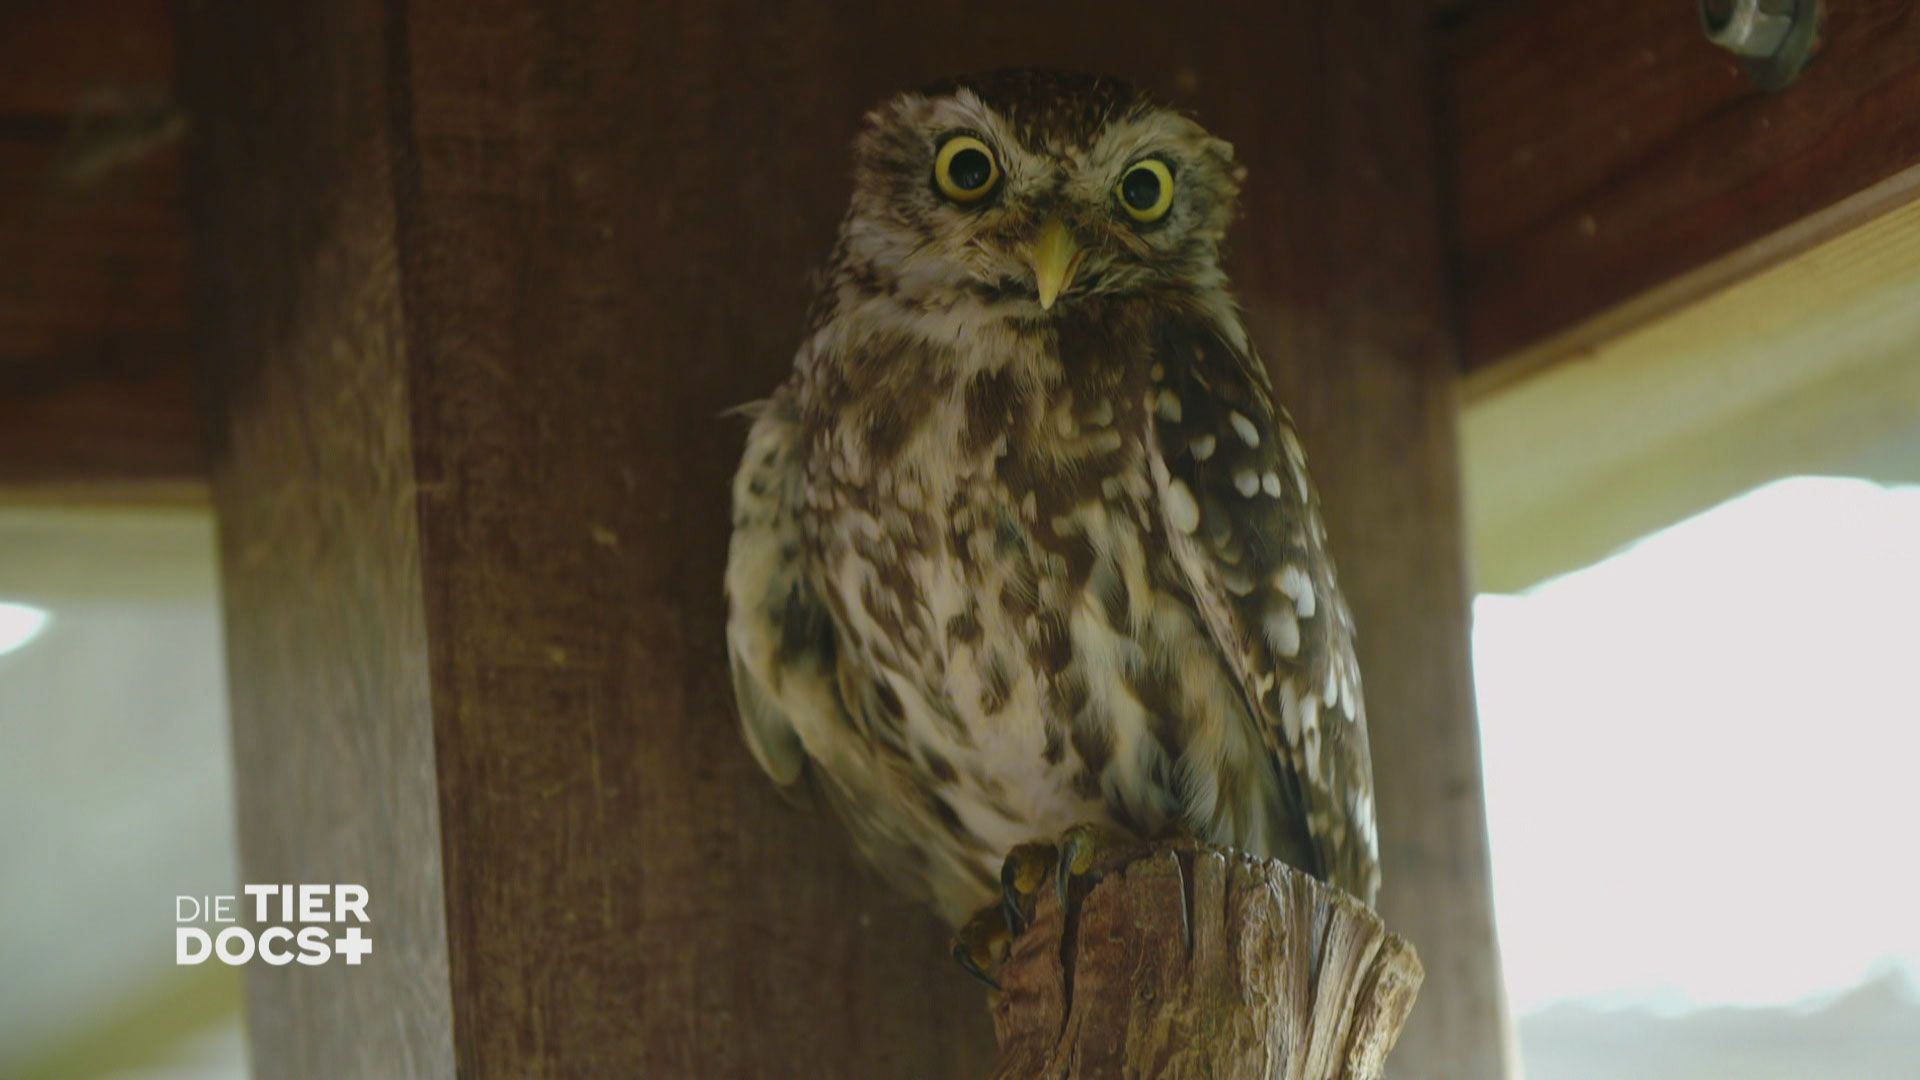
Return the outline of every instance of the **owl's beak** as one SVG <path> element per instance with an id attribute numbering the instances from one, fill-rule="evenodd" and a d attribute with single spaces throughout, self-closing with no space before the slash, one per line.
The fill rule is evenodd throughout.
<path id="1" fill-rule="evenodd" d="M 1029 257 L 1034 269 L 1039 303 L 1043 310 L 1050 309 L 1059 295 L 1070 286 L 1081 261 L 1082 252 L 1067 227 L 1057 217 L 1047 221 L 1029 251 Z"/>

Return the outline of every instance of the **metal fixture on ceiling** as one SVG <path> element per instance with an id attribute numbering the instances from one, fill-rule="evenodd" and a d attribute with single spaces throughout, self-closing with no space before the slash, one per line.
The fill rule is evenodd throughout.
<path id="1" fill-rule="evenodd" d="M 1702 26 L 1709 40 L 1739 57 L 1742 68 L 1760 87 L 1772 93 L 1783 90 L 1798 77 L 1818 48 L 1824 15 L 1822 0 L 1698 0 Z"/>

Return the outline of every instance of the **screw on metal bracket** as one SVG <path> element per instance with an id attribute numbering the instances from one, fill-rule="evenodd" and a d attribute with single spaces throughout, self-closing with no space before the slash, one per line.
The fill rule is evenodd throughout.
<path id="1" fill-rule="evenodd" d="M 1747 75 L 1768 92 L 1781 91 L 1799 75 L 1817 49 L 1824 13 L 1822 0 L 1699 0 L 1700 17 L 1708 39 L 1738 56 Z"/>

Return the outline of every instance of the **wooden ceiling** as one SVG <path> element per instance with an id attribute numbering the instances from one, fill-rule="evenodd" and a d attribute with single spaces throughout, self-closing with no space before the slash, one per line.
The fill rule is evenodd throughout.
<path id="1" fill-rule="evenodd" d="M 1556 0 L 1550 3 L 1477 3 L 1457 13 L 1444 35 L 1441 81 L 1442 133 L 1452 164 L 1454 282 L 1467 369 L 1504 378 L 1621 333 L 1811 247 L 1920 195 L 1920 4 L 1913 0 L 1828 0 L 1822 50 L 1798 81 L 1776 96 L 1757 90 L 1730 55 L 1705 40 L 1691 0 Z"/>
<path id="2" fill-rule="evenodd" d="M 174 36 L 169 5 L 159 0 L 41 0 L 0 4 L 0 487 L 43 494 L 192 490 L 203 470 L 189 323 L 181 116 L 173 106 Z"/>
<path id="3" fill-rule="evenodd" d="M 1487 388 L 1635 327 L 1890 209 L 1920 192 L 1920 0 L 1834 2 L 1823 54 L 1797 85 L 1777 97 L 1758 93 L 1701 34 L 1684 0 L 1435 0 L 1434 26 L 1442 45 L 1435 90 L 1450 167 L 1453 283 L 1469 388 Z M 0 0 L 0 492 L 63 496 L 194 494 L 202 482 L 205 461 L 190 327 L 182 115 L 174 106 L 175 16 L 167 0 Z"/>

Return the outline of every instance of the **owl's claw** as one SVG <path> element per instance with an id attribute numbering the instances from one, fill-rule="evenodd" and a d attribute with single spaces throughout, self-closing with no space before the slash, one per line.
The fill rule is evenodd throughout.
<path id="1" fill-rule="evenodd" d="M 1014 936 L 1010 931 L 1003 906 L 989 905 L 978 912 L 955 933 L 951 948 L 951 955 L 961 968 L 993 990 L 1000 991 L 1000 986 L 991 974 L 1004 959 Z"/>
<path id="2" fill-rule="evenodd" d="M 1001 900 L 980 909 L 955 934 L 950 951 L 954 959 L 968 973 L 997 992 L 1001 988 L 993 976 L 1017 938 L 1033 923 L 1035 905 L 1044 884 L 1052 878 L 1064 909 L 1069 906 L 1077 885 L 1089 885 L 1100 880 L 1099 868 L 1109 854 L 1138 841 L 1108 827 L 1084 823 L 1066 831 L 1057 845 L 1040 840 L 1016 846 L 1001 864 Z"/>
<path id="3" fill-rule="evenodd" d="M 1003 863 L 1001 874 L 1003 911 L 1006 926 L 1013 937 L 1018 937 L 1031 922 L 1033 903 L 1042 885 L 1050 875 L 1058 859 L 1058 851 L 1052 843 L 1040 841 L 1019 845 L 1012 850 Z"/>
<path id="4" fill-rule="evenodd" d="M 1129 838 L 1109 828 L 1089 823 L 1075 826 L 1062 835 L 1059 842 L 1056 872 L 1056 887 L 1063 908 L 1070 907 L 1074 885 L 1078 882 L 1095 883 L 1102 875 L 1094 870 L 1106 853 L 1132 842 Z"/>
<path id="5" fill-rule="evenodd" d="M 1032 921 L 1034 899 L 1051 874 L 1057 856 L 1053 844 L 1033 841 L 1014 848 L 1003 862 L 1001 874 L 1002 895 L 999 903 L 986 906 L 974 914 L 954 935 L 951 952 L 956 962 L 971 975 L 993 989 L 1000 989 L 991 973 L 1003 960 L 1014 938 L 1018 937 Z"/>

